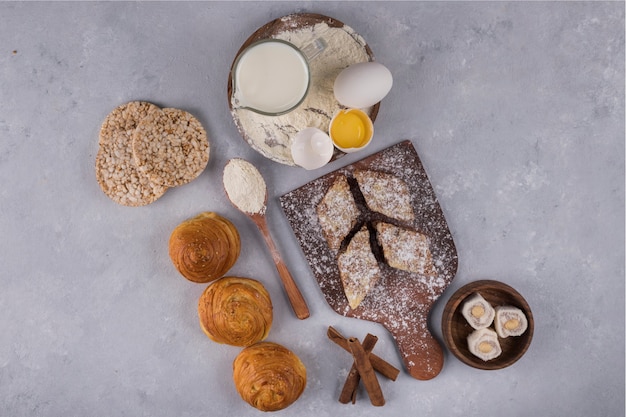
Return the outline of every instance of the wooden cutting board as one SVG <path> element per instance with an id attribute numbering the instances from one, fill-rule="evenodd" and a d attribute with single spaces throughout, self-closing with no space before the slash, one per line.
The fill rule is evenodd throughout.
<path id="1" fill-rule="evenodd" d="M 415 149 L 410 141 L 403 141 L 379 152 L 314 180 L 280 197 L 280 203 L 323 294 L 330 307 L 340 315 L 380 323 L 389 331 L 395 340 L 403 362 L 410 375 L 419 380 L 429 380 L 438 375 L 443 366 L 443 351 L 441 346 L 433 337 L 429 329 L 428 318 L 433 304 L 450 284 L 456 273 L 458 262 L 456 249 L 446 221 L 431 184 Z M 406 228 L 421 232 L 430 239 L 430 249 L 437 272 L 436 276 L 427 276 L 392 268 L 378 256 L 378 263 L 383 276 L 357 308 L 351 310 L 344 292 L 337 263 L 338 252 L 328 246 L 316 214 L 316 208 L 330 187 L 338 176 L 351 177 L 355 169 L 376 171 L 391 174 L 404 181 L 408 186 L 415 219 L 408 223 L 399 222 Z M 378 214 L 369 210 L 363 202 L 357 202 L 365 223 L 379 218 Z"/>

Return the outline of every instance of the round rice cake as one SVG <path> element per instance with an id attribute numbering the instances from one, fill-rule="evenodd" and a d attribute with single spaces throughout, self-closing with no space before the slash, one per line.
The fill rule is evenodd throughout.
<path id="1" fill-rule="evenodd" d="M 132 134 L 140 121 L 151 111 L 158 111 L 159 107 L 151 103 L 139 101 L 133 101 L 117 107 L 107 115 L 101 127 L 99 137 L 99 146 L 95 165 L 97 181 L 104 193 L 114 201 L 124 206 L 142 206 L 153 202 L 164 194 L 167 188 L 159 184 L 154 183 L 145 175 L 138 170 L 132 153 Z"/>
<path id="2" fill-rule="evenodd" d="M 153 181 L 166 187 L 172 187 L 186 184 L 200 175 L 206 167 L 209 159 L 210 148 L 206 132 L 200 122 L 191 114 L 183 110 L 171 108 L 165 108 L 158 111 L 150 111 L 139 123 L 132 136 L 132 147 L 135 163 L 143 173 Z"/>
<path id="3" fill-rule="evenodd" d="M 134 207 L 146 205 L 155 201 L 167 191 L 167 187 L 155 183 L 137 169 L 132 152 L 130 136 L 126 132 L 119 131 L 105 136 L 106 140 L 101 142 L 96 158 L 96 178 L 103 192 L 114 201 L 122 205 Z"/>
<path id="4" fill-rule="evenodd" d="M 151 103 L 143 101 L 132 101 L 125 104 L 118 106 L 109 113 L 103 122 L 100 130 L 99 139 L 99 144 L 109 143 L 114 140 L 114 135 L 118 133 L 123 133 L 129 136 L 128 146 L 131 147 L 132 134 L 141 120 L 150 112 L 159 110 L 159 107 Z"/>

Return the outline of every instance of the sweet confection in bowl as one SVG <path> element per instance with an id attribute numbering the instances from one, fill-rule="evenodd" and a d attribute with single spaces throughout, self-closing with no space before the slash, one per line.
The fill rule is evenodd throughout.
<path id="1" fill-rule="evenodd" d="M 462 287 L 453 294 L 444 308 L 442 320 L 442 329 L 445 343 L 448 348 L 459 360 L 468 365 L 479 369 L 488 370 L 500 369 L 510 366 L 519 360 L 527 351 L 531 343 L 534 329 L 534 320 L 530 307 L 522 295 L 513 288 L 505 283 L 493 280 L 479 280 L 468 284 Z M 488 325 L 477 330 L 468 321 L 462 312 L 467 303 L 477 302 L 476 293 L 480 295 L 494 310 L 494 316 L 497 316 L 499 310 L 508 314 L 504 319 L 492 320 Z M 517 336 L 501 337 L 502 329 L 507 327 L 506 322 Z"/>

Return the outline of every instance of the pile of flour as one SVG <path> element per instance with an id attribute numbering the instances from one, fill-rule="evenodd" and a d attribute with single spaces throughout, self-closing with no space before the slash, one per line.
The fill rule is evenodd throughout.
<path id="1" fill-rule="evenodd" d="M 230 201 L 240 210 L 249 214 L 264 214 L 266 207 L 265 203 L 267 191 L 265 181 L 256 167 L 243 159 L 236 158 L 230 160 L 224 168 L 223 179 L 224 187 Z"/>

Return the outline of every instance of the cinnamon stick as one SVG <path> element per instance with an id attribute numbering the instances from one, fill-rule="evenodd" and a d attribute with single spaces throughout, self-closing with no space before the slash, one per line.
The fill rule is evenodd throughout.
<path id="1" fill-rule="evenodd" d="M 354 338 L 348 339 L 348 343 L 354 358 L 354 363 L 362 380 L 370 399 L 372 405 L 377 406 L 383 406 L 385 403 L 384 397 L 380 386 L 373 368 L 369 359 L 369 355 L 365 351 L 358 339 Z"/>
<path id="2" fill-rule="evenodd" d="M 339 398 L 339 401 L 344 404 L 351 402 L 354 404 L 356 403 L 356 397 L 357 389 L 360 378 L 358 371 L 354 365 L 353 365 L 349 373 Z"/>
<path id="3" fill-rule="evenodd" d="M 340 395 L 339 400 L 341 403 L 346 404 L 349 402 L 356 403 L 356 392 L 360 379 L 361 379 L 355 363 L 353 363 Z M 375 345 L 378 339 L 375 335 L 367 334 L 363 342 L 362 346 L 366 354 L 370 355 L 371 351 Z"/>
<path id="4" fill-rule="evenodd" d="M 382 375 L 394 382 L 401 371 L 383 359 L 371 352 L 369 359 L 373 368 Z M 352 353 L 348 344 L 348 340 L 335 329 L 331 326 L 329 326 L 327 334 L 330 340 L 342 347 L 346 351 Z"/>

